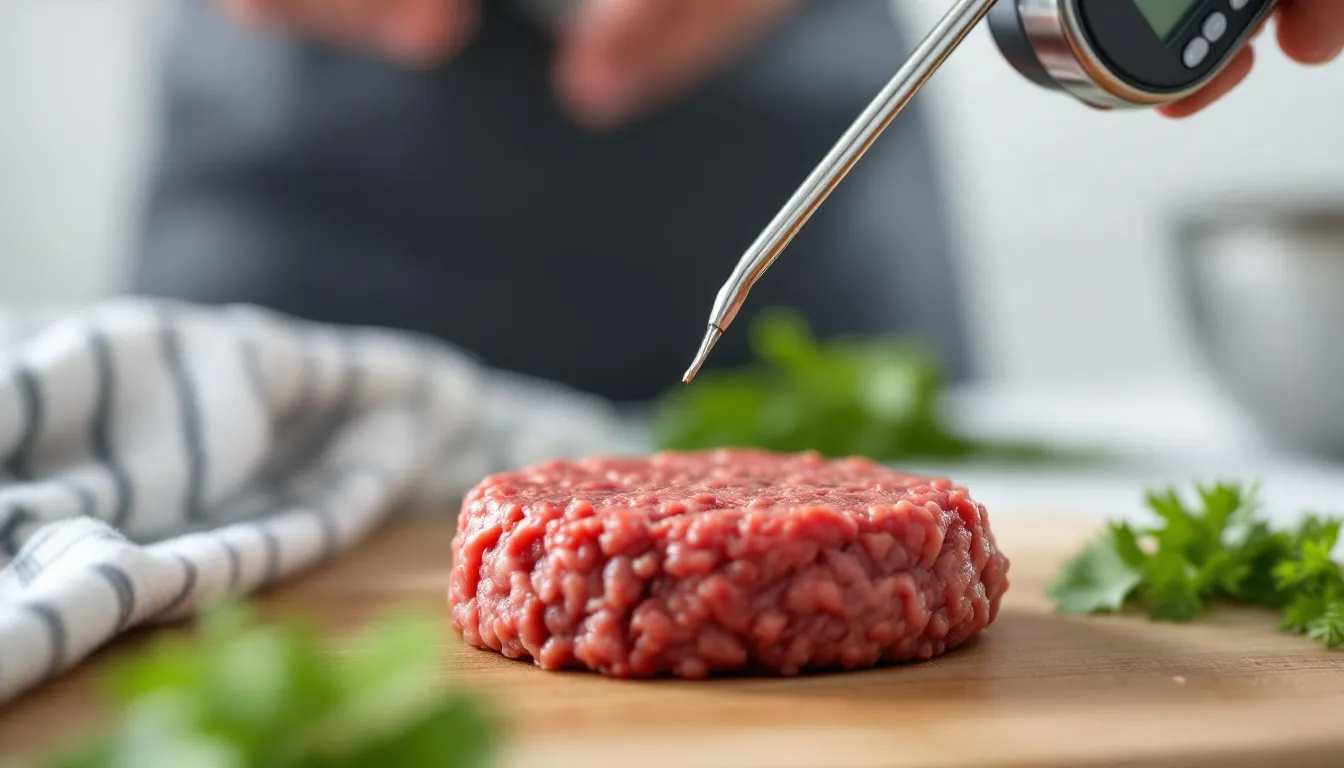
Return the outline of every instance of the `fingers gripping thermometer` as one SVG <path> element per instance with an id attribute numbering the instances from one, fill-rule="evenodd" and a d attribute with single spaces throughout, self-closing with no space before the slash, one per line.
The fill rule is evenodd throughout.
<path id="1" fill-rule="evenodd" d="M 1198 90 L 1216 75 L 1248 41 L 1278 0 L 957 0 L 748 249 L 716 296 L 704 340 L 682 381 L 690 383 L 737 314 L 753 286 L 852 167 L 961 42 L 986 17 L 999 51 L 1028 80 L 1097 108 L 1108 109 L 1153 107 L 1174 102 Z"/>

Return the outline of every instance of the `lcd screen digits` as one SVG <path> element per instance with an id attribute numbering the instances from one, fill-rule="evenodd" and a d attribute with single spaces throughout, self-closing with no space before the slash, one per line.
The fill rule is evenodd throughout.
<path id="1" fill-rule="evenodd" d="M 1165 41 L 1169 39 L 1189 13 L 1199 2 L 1199 0 L 1133 0 L 1158 37 Z"/>

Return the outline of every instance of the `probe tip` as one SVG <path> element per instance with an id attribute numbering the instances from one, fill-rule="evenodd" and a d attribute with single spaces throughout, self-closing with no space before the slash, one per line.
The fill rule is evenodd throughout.
<path id="1" fill-rule="evenodd" d="M 683 383 L 689 384 L 694 378 L 706 361 L 711 351 L 723 333 L 717 326 L 710 324 L 698 351 L 690 367 L 684 374 L 682 379 Z"/>

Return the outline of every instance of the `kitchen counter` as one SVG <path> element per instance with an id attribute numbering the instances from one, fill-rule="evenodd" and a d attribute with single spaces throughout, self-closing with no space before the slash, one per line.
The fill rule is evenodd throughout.
<path id="1" fill-rule="evenodd" d="M 1260 479 L 1271 516 L 1287 519 L 1305 508 L 1344 512 L 1344 468 L 1283 453 L 1261 440 L 1218 397 L 1196 387 L 1118 385 L 1108 390 L 960 393 L 956 400 L 959 415 L 983 434 L 1023 434 L 1115 452 L 1117 463 L 1089 468 L 924 467 L 949 474 L 989 506 L 998 541 L 1012 560 L 1011 587 L 998 620 L 982 638 L 934 662 L 859 673 L 748 680 L 625 682 L 584 674 L 554 674 L 466 647 L 456 636 L 445 640 L 443 674 L 488 694 L 511 724 L 507 766 L 826 765 L 977 766 L 1321 766 L 1344 765 L 1344 654 L 1277 631 L 1273 613 L 1221 609 L 1192 625 L 1155 624 L 1140 617 L 1087 618 L 1054 614 L 1043 589 L 1060 564 L 1096 530 L 1102 517 L 1137 515 L 1144 486 L 1204 479 Z M 263 609 L 272 616 L 306 614 L 339 636 L 396 602 L 443 605 L 453 518 L 446 513 L 393 523 L 348 557 L 265 595 Z M 61 738 L 98 727 L 108 715 L 95 696 L 97 676 L 108 663 L 156 636 L 139 631 L 102 652 L 76 671 L 20 700 L 0 716 L 0 757 L 43 749 Z"/>
<path id="2" fill-rule="evenodd" d="M 1091 531 L 1087 521 L 1018 516 L 999 520 L 994 529 L 1013 562 L 1010 588 L 997 621 L 981 638 L 933 662 L 864 672 L 805 676 L 789 680 L 619 681 L 582 673 L 553 673 L 468 647 L 455 636 L 446 638 L 442 674 L 485 694 L 508 722 L 506 768 L 744 766 L 796 768 L 887 766 L 942 768 L 1080 768 L 1084 766 L 1338 766 L 1344 758 L 1344 735 L 1338 716 L 1344 709 L 1344 655 L 1275 631 L 1272 614 L 1222 610 L 1193 625 L 1156 624 L 1139 617 L 1088 618 L 1053 614 L 1042 590 L 1056 567 Z M 308 615 L 339 636 L 398 602 L 441 607 L 447 578 L 451 517 L 393 523 L 352 556 L 267 595 L 262 606 L 269 616 Z M 90 664 L 27 697 L 0 718 L 0 742 L 6 754 L 44 749 L 59 739 L 88 732 L 107 720 L 94 694 L 99 669 L 153 637 L 140 632 L 98 655 Z"/>

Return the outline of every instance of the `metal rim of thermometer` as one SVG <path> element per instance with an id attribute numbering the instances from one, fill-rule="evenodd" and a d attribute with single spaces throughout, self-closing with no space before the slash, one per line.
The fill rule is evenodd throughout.
<path id="1" fill-rule="evenodd" d="M 948 11 L 746 251 L 716 297 L 703 341 L 682 382 L 690 383 L 733 320 L 751 288 L 865 152 L 975 26 L 988 16 L 992 36 L 1005 58 L 1029 80 L 1052 90 L 1065 92 L 1096 108 L 1148 108 L 1176 101 L 1199 89 L 1219 72 L 1252 35 L 1278 0 L 955 0 Z"/>
<path id="2" fill-rule="evenodd" d="M 1094 107 L 1119 109 L 1153 107 L 1176 101 L 1198 90 L 1220 72 L 1255 32 L 1278 0 L 999 0 L 986 17 L 999 51 L 1025 78 L 1044 87 L 1069 94 Z"/>

